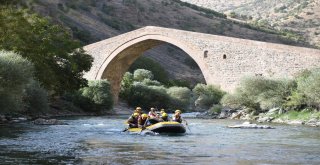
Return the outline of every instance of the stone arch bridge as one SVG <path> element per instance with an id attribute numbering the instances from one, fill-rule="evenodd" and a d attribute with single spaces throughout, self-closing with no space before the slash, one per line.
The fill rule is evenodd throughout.
<path id="1" fill-rule="evenodd" d="M 241 78 L 245 76 L 263 76 L 273 78 L 290 78 L 298 72 L 304 69 L 316 68 L 320 66 L 320 50 L 276 44 L 236 38 L 207 34 L 186 31 L 159 27 L 148 26 L 124 34 L 85 46 L 84 48 L 88 53 L 94 57 L 93 65 L 90 71 L 83 76 L 89 80 L 108 79 L 111 84 L 115 102 L 117 102 L 118 96 L 120 89 L 120 83 L 124 74 L 135 60 L 147 50 L 164 43 L 169 43 L 178 47 L 184 51 L 193 58 L 200 68 L 207 84 L 212 84 L 220 86 L 224 90 L 232 92 L 238 84 Z"/>

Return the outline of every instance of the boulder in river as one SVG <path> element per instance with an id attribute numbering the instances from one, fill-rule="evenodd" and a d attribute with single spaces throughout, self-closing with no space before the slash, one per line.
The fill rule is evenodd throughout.
<path id="1" fill-rule="evenodd" d="M 273 129 L 275 128 L 267 125 L 261 125 L 253 124 L 249 122 L 245 122 L 243 123 L 238 125 L 228 126 L 226 127 L 231 128 L 240 128 L 255 129 Z"/>
<path id="2" fill-rule="evenodd" d="M 65 123 L 59 120 L 55 119 L 47 119 L 39 118 L 33 121 L 33 123 L 37 125 L 67 125 L 67 123 Z"/>

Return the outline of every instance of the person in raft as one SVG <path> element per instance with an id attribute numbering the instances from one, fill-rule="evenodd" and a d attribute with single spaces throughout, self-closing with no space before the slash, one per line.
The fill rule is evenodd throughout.
<path id="1" fill-rule="evenodd" d="M 147 126 L 149 125 L 148 120 L 148 115 L 147 114 L 143 114 L 139 117 L 138 122 L 138 127 L 143 129 Z"/>
<path id="2" fill-rule="evenodd" d="M 155 108 L 150 108 L 150 110 L 148 114 L 148 116 L 152 119 L 157 119 L 159 117 L 155 111 Z"/>
<path id="3" fill-rule="evenodd" d="M 176 121 L 177 122 L 182 123 L 183 119 L 181 115 L 181 110 L 176 110 L 174 115 L 172 117 L 172 121 Z"/>
<path id="4" fill-rule="evenodd" d="M 138 114 L 140 113 L 135 113 L 131 115 L 127 121 L 127 123 L 129 126 L 129 128 L 138 128 L 138 120 L 140 115 Z"/>

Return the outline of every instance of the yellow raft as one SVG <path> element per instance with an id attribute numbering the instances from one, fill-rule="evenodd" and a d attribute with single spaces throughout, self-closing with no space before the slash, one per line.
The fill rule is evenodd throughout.
<path id="1" fill-rule="evenodd" d="M 158 133 L 185 133 L 186 131 L 186 129 L 184 125 L 180 123 L 171 121 L 167 122 L 159 122 L 157 123 L 146 127 L 146 130 Z M 128 131 L 134 133 L 139 133 L 141 132 L 141 128 L 129 128 Z"/>

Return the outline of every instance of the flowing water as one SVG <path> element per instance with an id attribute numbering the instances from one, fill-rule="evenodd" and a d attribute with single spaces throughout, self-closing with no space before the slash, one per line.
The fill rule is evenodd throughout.
<path id="1" fill-rule="evenodd" d="M 234 129 L 226 128 L 227 125 L 239 124 L 244 121 L 188 119 L 190 130 L 183 136 L 158 135 L 154 136 L 149 135 L 145 136 L 120 132 L 124 127 L 124 117 L 79 117 L 77 118 L 69 118 L 63 120 L 70 125 L 39 126 L 29 123 L 25 123 L 6 126 L 0 126 L 0 164 L 117 164 L 140 164 L 144 165 L 155 164 L 173 164 L 177 165 L 182 164 L 195 164 L 199 165 L 214 164 L 235 164 L 239 165 L 256 164 L 320 164 L 320 128 L 307 127 L 303 126 L 273 125 L 276 129 Z"/>

